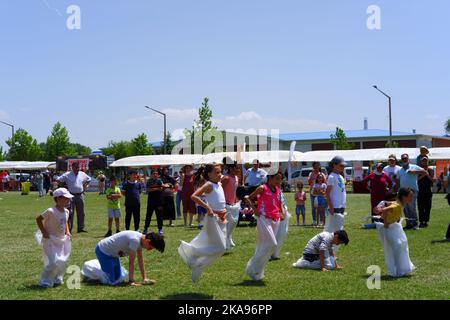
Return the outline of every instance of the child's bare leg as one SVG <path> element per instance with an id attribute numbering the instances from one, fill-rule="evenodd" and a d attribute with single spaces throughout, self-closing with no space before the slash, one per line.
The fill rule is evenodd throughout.
<path id="1" fill-rule="evenodd" d="M 185 226 L 187 225 L 187 219 L 188 213 L 187 212 L 183 212 L 184 227 Z"/>
<path id="2" fill-rule="evenodd" d="M 113 219 L 112 218 L 108 218 L 108 230 L 111 230 L 112 229 L 112 225 Z"/>
<path id="3" fill-rule="evenodd" d="M 193 213 L 189 213 L 189 226 L 191 226 L 193 221 L 194 214 Z"/>
<path id="4" fill-rule="evenodd" d="M 115 218 L 116 230 L 120 230 L 120 219 L 119 218 Z"/>

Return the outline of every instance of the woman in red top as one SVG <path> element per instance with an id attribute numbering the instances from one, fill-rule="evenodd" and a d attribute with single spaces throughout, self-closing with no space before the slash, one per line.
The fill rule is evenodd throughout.
<path id="1" fill-rule="evenodd" d="M 196 209 L 195 204 L 191 198 L 191 197 L 194 192 L 193 170 L 193 166 L 187 165 L 182 168 L 182 177 L 181 175 L 182 185 L 181 198 L 183 207 L 183 211 L 184 225 L 186 226 L 188 222 L 188 215 L 189 217 L 189 226 L 192 226 L 193 217 L 196 213 Z"/>
<path id="2" fill-rule="evenodd" d="M 392 188 L 393 183 L 391 179 L 388 175 L 383 172 L 383 167 L 384 167 L 382 163 L 377 163 L 376 170 L 371 173 L 365 177 L 362 181 L 363 185 L 370 191 L 371 197 L 371 202 L 372 214 L 374 214 L 374 209 L 381 201 L 385 200 L 387 194 Z"/>

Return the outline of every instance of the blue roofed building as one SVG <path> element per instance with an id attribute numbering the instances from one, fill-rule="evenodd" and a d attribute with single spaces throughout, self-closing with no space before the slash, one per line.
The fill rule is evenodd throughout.
<path id="1" fill-rule="evenodd" d="M 296 150 L 302 152 L 324 150 L 333 150 L 334 146 L 330 141 L 330 136 L 336 131 L 322 131 L 320 132 L 305 132 L 280 134 L 280 149 L 288 150 L 292 141 L 296 141 Z M 358 130 L 344 130 L 345 134 L 348 138 L 348 142 L 353 144 L 355 149 L 361 149 L 384 148 L 389 139 L 389 130 L 375 129 L 367 129 Z M 423 145 L 429 147 L 450 147 L 450 137 L 446 136 L 438 136 L 412 132 L 392 131 L 392 140 L 398 143 L 399 147 L 412 148 L 419 147 Z"/>

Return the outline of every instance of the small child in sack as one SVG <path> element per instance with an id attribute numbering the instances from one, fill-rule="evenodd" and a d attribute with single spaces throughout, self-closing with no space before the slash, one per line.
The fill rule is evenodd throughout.
<path id="1" fill-rule="evenodd" d="M 71 251 L 71 236 L 68 222 L 69 212 L 65 207 L 73 197 L 66 188 L 58 188 L 53 193 L 55 206 L 46 210 L 36 218 L 37 225 L 42 235 L 42 239 L 39 239 L 43 247 L 44 265 L 44 270 L 41 276 L 39 284 L 42 287 L 50 288 L 55 285 L 59 285 L 63 283 L 63 276 L 65 272 L 65 268 Z M 39 233 L 36 238 L 40 238 Z"/>

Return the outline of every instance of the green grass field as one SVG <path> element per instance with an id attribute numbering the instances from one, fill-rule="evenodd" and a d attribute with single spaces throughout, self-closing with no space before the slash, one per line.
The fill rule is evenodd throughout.
<path id="1" fill-rule="evenodd" d="M 450 219 L 450 211 L 443 194 L 435 195 L 431 223 L 428 228 L 407 233 L 411 258 L 417 269 L 410 278 L 392 279 L 386 276 L 383 251 L 375 230 L 364 230 L 360 228 L 369 207 L 369 195 L 349 195 L 346 225 L 351 244 L 339 251 L 339 260 L 344 270 L 325 273 L 316 271 L 295 269 L 291 266 L 299 257 L 307 241 L 320 230 L 306 227 L 296 227 L 292 218 L 288 237 L 283 248 L 281 259 L 269 263 L 266 269 L 266 279 L 260 283 L 252 283 L 244 273 L 244 268 L 255 250 L 256 229 L 244 226 L 236 228 L 234 236 L 237 247 L 206 270 L 198 284 L 192 284 L 189 270 L 178 255 L 177 250 L 180 239 L 191 241 L 199 231 L 183 227 L 181 221 L 177 221 L 175 228 L 166 228 L 166 253 L 146 252 L 145 259 L 148 276 L 158 281 L 155 285 L 135 288 L 126 286 L 112 287 L 82 283 L 81 290 L 70 290 L 65 286 L 52 289 L 41 289 L 36 286 L 42 269 L 41 249 L 35 242 L 33 235 L 36 230 L 35 215 L 52 205 L 52 198 L 38 199 L 36 194 L 22 196 L 17 193 L 1 193 L 0 198 L 0 238 L 1 248 L 0 299 L 9 299 L 284 299 L 450 299 L 450 243 L 430 243 L 442 239 Z M 82 267 L 83 262 L 95 258 L 94 249 L 106 230 L 106 206 L 104 198 L 90 193 L 87 197 L 87 210 L 86 225 L 89 233 L 80 235 L 74 234 L 72 254 L 69 263 Z M 369 265 L 380 265 L 383 276 L 380 290 L 369 290 L 366 285 L 367 276 L 366 270 Z M 293 194 L 288 194 L 290 212 L 294 211 Z M 145 205 L 140 216 L 144 219 Z M 311 219 L 307 209 L 307 222 Z M 146 203 L 144 196 L 141 202 Z M 126 260 L 122 259 L 126 267 Z"/>

